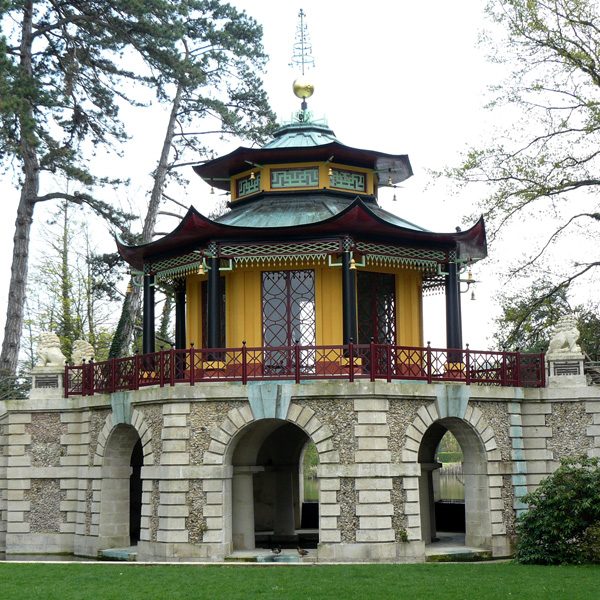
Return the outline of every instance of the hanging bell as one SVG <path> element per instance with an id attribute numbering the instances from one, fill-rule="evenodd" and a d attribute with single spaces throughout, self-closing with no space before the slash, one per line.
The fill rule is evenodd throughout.
<path id="1" fill-rule="evenodd" d="M 205 270 L 203 262 L 201 262 L 198 269 L 197 274 L 201 276 L 204 275 L 205 275 Z"/>
<path id="2" fill-rule="evenodd" d="M 472 290 L 471 297 L 470 299 L 473 301 L 476 300 L 474 290 Z"/>
<path id="3" fill-rule="evenodd" d="M 250 176 L 250 180 L 255 180 L 255 175 L 254 171 L 251 171 Z"/>
<path id="4" fill-rule="evenodd" d="M 214 189 L 215 188 L 211 187 L 210 194 L 213 195 L 215 194 Z"/>
<path id="5" fill-rule="evenodd" d="M 353 257 L 350 261 L 350 264 L 349 269 L 352 270 L 356 270 L 356 262 L 354 258 Z"/>

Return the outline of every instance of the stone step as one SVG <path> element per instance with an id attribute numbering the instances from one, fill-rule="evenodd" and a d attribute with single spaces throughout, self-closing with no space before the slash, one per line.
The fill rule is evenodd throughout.
<path id="1" fill-rule="evenodd" d="M 223 559 L 227 562 L 232 562 L 283 563 L 316 562 L 316 550 L 309 550 L 309 554 L 305 556 L 301 556 L 295 551 L 282 551 L 280 555 L 275 555 L 267 550 L 236 551 Z"/>
<path id="2" fill-rule="evenodd" d="M 492 555 L 491 551 L 475 549 L 460 548 L 454 549 L 447 548 L 430 553 L 426 553 L 425 562 L 478 562 L 492 559 Z"/>
<path id="3" fill-rule="evenodd" d="M 116 548 L 103 550 L 99 551 L 98 556 L 99 560 L 114 561 L 124 561 L 133 562 L 137 561 L 137 546 L 130 546 L 132 547 L 120 548 Z"/>

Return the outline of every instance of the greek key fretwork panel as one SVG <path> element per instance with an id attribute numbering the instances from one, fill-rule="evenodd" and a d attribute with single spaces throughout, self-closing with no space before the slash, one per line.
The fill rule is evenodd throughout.
<path id="1" fill-rule="evenodd" d="M 362 173 L 337 169 L 333 169 L 330 179 L 331 187 L 335 188 L 361 192 L 366 192 L 366 175 Z"/>
<path id="2" fill-rule="evenodd" d="M 260 191 L 260 180 L 261 182 L 260 172 L 256 173 L 254 179 L 249 176 L 245 178 L 241 179 L 237 181 L 237 197 L 240 198 Z"/>
<path id="3" fill-rule="evenodd" d="M 312 168 L 284 169 L 271 169 L 271 189 L 317 187 L 319 182 L 319 176 L 318 167 Z"/>

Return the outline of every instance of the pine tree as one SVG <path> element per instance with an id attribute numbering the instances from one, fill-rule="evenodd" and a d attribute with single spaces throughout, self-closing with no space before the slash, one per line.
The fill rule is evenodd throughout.
<path id="1" fill-rule="evenodd" d="M 203 139 L 211 134 L 232 135 L 255 143 L 262 142 L 274 128 L 275 120 L 258 75 L 266 60 L 261 43 L 262 28 L 246 14 L 227 4 L 211 1 L 190 3 L 192 19 L 188 21 L 182 43 L 182 60 L 189 68 L 169 86 L 159 86 L 159 99 L 169 103 L 169 118 L 157 167 L 153 174 L 154 180 L 140 242 L 149 243 L 154 237 L 157 220 L 169 180 L 185 184 L 187 179 L 181 177 L 181 168 L 197 163 L 211 151 Z M 120 322 L 109 354 L 116 357 L 126 354 L 140 308 L 141 290 L 131 279 L 131 290 L 123 304 Z"/>
<path id="2" fill-rule="evenodd" d="M 126 216 L 98 197 L 98 186 L 112 182 L 100 174 L 92 172 L 88 159 L 96 146 L 110 147 L 126 140 L 126 131 L 119 119 L 119 99 L 136 102 L 137 82 L 157 87 L 180 79 L 190 70 L 182 57 L 180 45 L 192 10 L 199 3 L 185 0 L 149 0 L 145 2 L 132 2 L 128 0 L 57 2 L 50 0 L 6 0 L 0 4 L 2 31 L 0 38 L 0 161 L 5 168 L 19 169 L 20 200 L 18 204 L 5 331 L 0 359 L 0 372 L 13 375 L 17 364 L 22 326 L 29 255 L 30 231 L 37 203 L 58 199 L 89 206 L 119 229 L 127 228 Z M 71 194 L 53 186 L 48 175 L 58 175 L 79 183 L 82 190 Z"/>

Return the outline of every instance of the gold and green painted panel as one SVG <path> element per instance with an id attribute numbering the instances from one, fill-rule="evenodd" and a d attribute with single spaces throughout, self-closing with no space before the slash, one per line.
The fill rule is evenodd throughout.
<path id="1" fill-rule="evenodd" d="M 294 188 L 316 188 L 319 184 L 319 167 L 314 167 L 292 168 L 283 168 L 271 169 L 270 174 L 270 186 L 272 190 Z"/>
<path id="2" fill-rule="evenodd" d="M 242 198 L 258 192 L 261 190 L 261 173 L 257 172 L 242 178 L 238 179 L 236 183 L 236 188 L 237 198 Z"/>
<path id="3" fill-rule="evenodd" d="M 331 188 L 362 193 L 366 193 L 366 186 L 367 178 L 366 173 L 335 168 L 331 168 L 330 182 Z"/>

